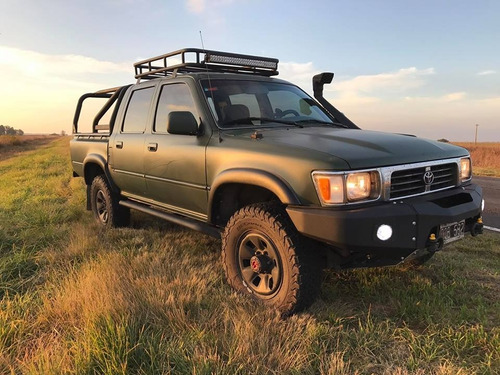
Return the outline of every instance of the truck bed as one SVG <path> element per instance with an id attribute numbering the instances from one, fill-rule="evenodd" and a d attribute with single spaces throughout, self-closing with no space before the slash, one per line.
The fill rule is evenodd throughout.
<path id="1" fill-rule="evenodd" d="M 108 151 L 107 153 L 109 139 L 110 135 L 108 134 L 89 133 L 87 134 L 75 134 L 73 139 L 70 143 L 71 159 L 74 172 L 77 176 L 84 176 L 83 169 L 85 159 L 90 157 L 103 159 L 102 160 L 107 162 Z"/>

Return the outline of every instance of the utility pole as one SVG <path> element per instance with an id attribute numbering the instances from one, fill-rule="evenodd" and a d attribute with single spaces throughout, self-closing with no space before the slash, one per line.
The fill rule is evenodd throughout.
<path id="1" fill-rule="evenodd" d="M 478 128 L 479 124 L 476 124 L 475 127 L 475 145 L 477 144 L 477 140 Z"/>

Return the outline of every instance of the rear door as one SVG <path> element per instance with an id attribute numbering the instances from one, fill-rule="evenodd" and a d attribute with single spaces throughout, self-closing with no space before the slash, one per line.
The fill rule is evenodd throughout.
<path id="1" fill-rule="evenodd" d="M 126 105 L 124 115 L 118 118 L 118 122 L 115 126 L 114 137 L 111 137 L 109 148 L 109 163 L 113 179 L 124 195 L 131 196 L 142 197 L 146 192 L 146 184 L 144 176 L 144 155 L 145 133 L 149 126 L 151 120 L 152 100 L 155 89 L 155 84 L 148 84 L 134 87 L 125 99 Z"/>

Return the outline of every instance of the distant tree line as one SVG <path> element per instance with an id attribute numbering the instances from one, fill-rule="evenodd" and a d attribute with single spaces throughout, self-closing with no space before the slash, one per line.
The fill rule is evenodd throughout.
<path id="1" fill-rule="evenodd" d="M 23 130 L 19 129 L 15 129 L 12 127 L 8 126 L 0 125 L 0 135 L 22 135 L 24 134 Z"/>

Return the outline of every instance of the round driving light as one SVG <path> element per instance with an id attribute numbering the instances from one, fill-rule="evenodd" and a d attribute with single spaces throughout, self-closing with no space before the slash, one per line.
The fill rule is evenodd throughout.
<path id="1" fill-rule="evenodd" d="M 392 227 L 388 225 L 384 224 L 382 225 L 380 225 L 377 230 L 377 238 L 383 241 L 390 239 L 393 233 Z"/>
<path id="2" fill-rule="evenodd" d="M 481 207 L 481 211 L 484 211 L 485 203 L 484 199 L 482 199 Z"/>

